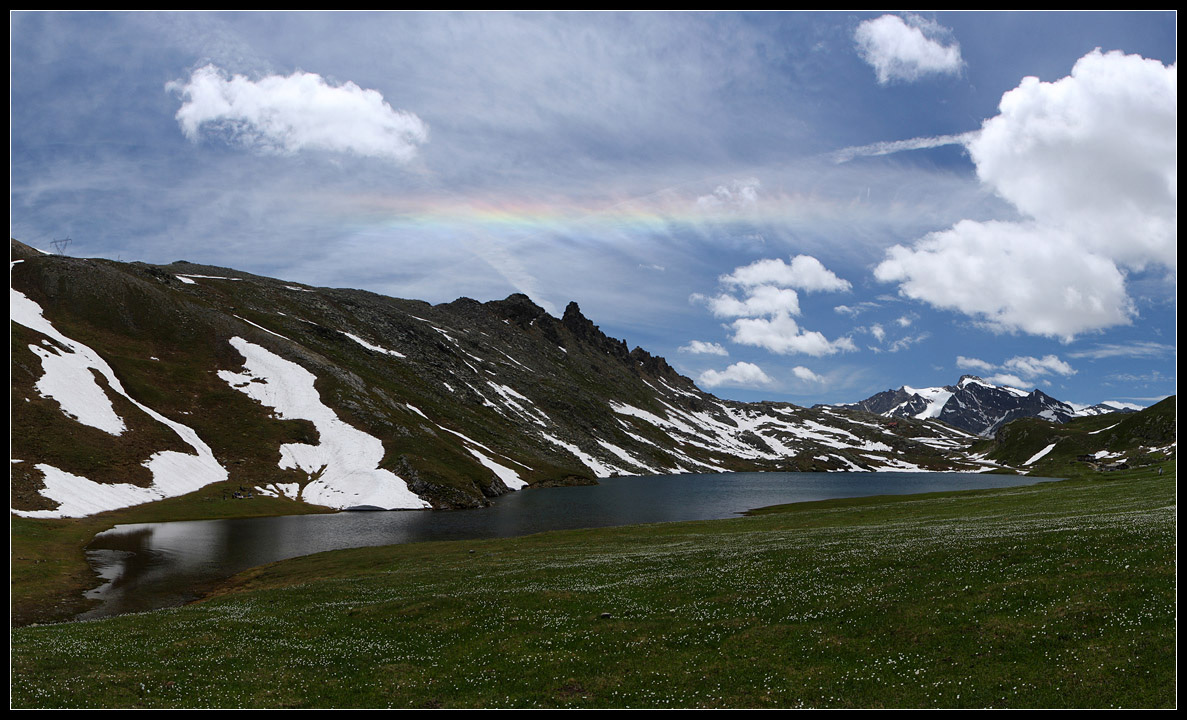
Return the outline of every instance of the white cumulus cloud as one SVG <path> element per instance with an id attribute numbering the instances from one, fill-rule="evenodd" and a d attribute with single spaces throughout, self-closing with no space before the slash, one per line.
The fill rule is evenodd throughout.
<path id="1" fill-rule="evenodd" d="M 956 363 L 958 368 L 968 370 L 972 370 L 985 373 L 992 372 L 995 368 L 994 364 L 975 358 L 970 358 L 963 356 L 958 356 Z"/>
<path id="2" fill-rule="evenodd" d="M 806 291 L 845 291 L 851 289 L 851 284 L 837 276 L 814 257 L 806 255 L 796 255 L 788 264 L 780 258 L 763 259 L 739 268 L 719 279 L 723 284 L 745 288 L 763 285 L 771 285 L 787 288 L 795 288 Z"/>
<path id="3" fill-rule="evenodd" d="M 935 23 L 914 15 L 904 17 L 885 15 L 878 18 L 861 22 L 854 36 L 860 56 L 874 68 L 879 84 L 886 84 L 895 80 L 914 81 L 925 75 L 934 74 L 958 74 L 963 64 L 959 46 L 957 42 L 944 43 L 944 38 L 950 34 L 948 30 Z"/>
<path id="4" fill-rule="evenodd" d="M 821 332 L 803 330 L 794 319 L 785 314 L 779 314 L 769 318 L 740 318 L 732 324 L 734 332 L 731 339 L 736 343 L 763 348 L 778 354 L 804 354 L 816 357 L 835 354 L 844 351 L 856 351 L 856 346 L 851 339 L 844 337 L 831 342 Z"/>
<path id="5" fill-rule="evenodd" d="M 742 291 L 743 299 L 724 293 L 711 298 L 696 293 L 690 298 L 695 302 L 704 302 L 716 317 L 733 318 L 731 340 L 736 343 L 760 347 L 781 354 L 801 353 L 815 356 L 828 355 L 847 350 L 856 350 L 856 346 L 846 337 L 831 342 L 822 333 L 803 330 L 793 317 L 801 313 L 796 288 L 806 291 L 848 291 L 852 285 L 837 276 L 814 257 L 799 254 L 786 263 L 780 258 L 759 260 L 720 277 L 719 283 Z"/>
<path id="6" fill-rule="evenodd" d="M 708 370 L 702 373 L 699 377 L 700 384 L 709 388 L 726 385 L 734 387 L 761 387 L 771 385 L 773 381 L 759 366 L 746 362 L 738 362 L 727 367 L 724 371 Z"/>
<path id="7" fill-rule="evenodd" d="M 184 101 L 175 116 L 187 138 L 197 141 L 205 130 L 258 151 L 288 154 L 306 150 L 321 150 L 405 162 L 414 158 L 418 147 L 428 140 L 428 126 L 414 114 L 393 109 L 378 91 L 363 89 L 353 83 L 333 86 L 317 74 L 298 71 L 288 76 L 273 75 L 254 80 L 241 75 L 229 76 L 211 64 L 194 71 L 188 80 L 168 82 L 166 89 L 179 95 Z"/>
<path id="8" fill-rule="evenodd" d="M 965 220 L 948 230 L 929 234 L 910 248 L 898 245 L 889 249 L 883 262 L 874 269 L 877 280 L 899 283 L 900 294 L 981 319 L 996 330 L 1016 330 L 1069 340 L 1078 333 L 1129 322 L 1133 307 L 1125 291 L 1124 276 L 1109 258 L 1086 252 L 1073 236 L 1029 223 L 979 222 Z"/>
<path id="9" fill-rule="evenodd" d="M 1024 390 L 1028 383 L 1017 375 L 1006 373 L 999 373 L 984 379 L 993 384 L 1011 387 Z"/>
<path id="10" fill-rule="evenodd" d="M 714 343 L 696 340 L 692 340 L 688 345 L 678 348 L 679 351 L 695 354 L 707 354 L 723 356 L 728 356 L 728 351 L 718 343 Z"/>
<path id="11" fill-rule="evenodd" d="M 1176 67 L 1132 55 L 1097 50 L 1079 59 L 1069 76 L 1050 84 L 1028 77 L 1001 98 L 999 115 L 984 122 L 982 131 L 967 144 L 982 183 L 1016 207 L 1025 219 L 1016 222 L 963 220 L 947 230 L 927 235 L 910 247 L 892 247 L 874 273 L 879 280 L 899 283 L 900 294 L 970 315 L 1001 331 L 1020 331 L 1069 341 L 1078 334 L 1129 323 L 1136 310 L 1125 286 L 1125 272 L 1159 264 L 1173 271 L 1176 267 L 1177 197 Z"/>
<path id="12" fill-rule="evenodd" d="M 1030 76 L 1001 98 L 999 115 L 984 122 L 982 130 L 967 146 L 979 176 L 995 192 L 1042 225 L 1067 230 L 1086 249 L 1138 269 L 1153 261 L 1173 268 L 1176 264 L 1177 190 L 1177 68 L 1137 56 L 1096 50 L 1078 60 L 1069 76 L 1048 84 Z"/>
<path id="13" fill-rule="evenodd" d="M 800 379 L 811 382 L 823 382 L 824 378 L 811 370 L 811 369 L 801 366 L 795 366 L 792 371 L 795 376 Z"/>
<path id="14" fill-rule="evenodd" d="M 711 298 L 695 295 L 692 299 L 706 302 L 715 317 L 752 317 L 779 314 L 799 315 L 798 294 L 794 290 L 765 285 L 751 288 L 746 298 L 742 300 L 724 294 Z"/>

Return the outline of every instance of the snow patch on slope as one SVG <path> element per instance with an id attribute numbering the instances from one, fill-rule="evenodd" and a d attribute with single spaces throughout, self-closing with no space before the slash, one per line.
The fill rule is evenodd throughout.
<path id="1" fill-rule="evenodd" d="M 13 510 L 14 514 L 26 517 L 49 518 L 81 517 L 109 510 L 136 505 L 162 499 L 165 495 L 152 489 L 124 483 L 114 484 L 98 483 L 81 476 L 75 475 L 43 463 L 39 463 L 34 466 L 44 474 L 44 488 L 40 494 L 60 503 L 58 509 L 46 511 L 25 511 Z"/>
<path id="2" fill-rule="evenodd" d="M 561 440 L 547 433 L 539 433 L 543 438 L 556 445 L 565 449 L 576 457 L 593 472 L 596 478 L 605 478 L 617 475 L 629 474 L 607 463 L 603 463 L 574 445 Z"/>
<path id="3" fill-rule="evenodd" d="M 234 337 L 229 341 L 246 360 L 243 372 L 219 371 L 218 376 L 232 386 L 268 407 L 273 408 L 282 419 L 304 419 L 312 422 L 320 435 L 319 445 L 292 443 L 281 446 L 280 468 L 299 469 L 314 479 L 303 488 L 302 497 L 306 502 L 338 508 L 369 506 L 391 509 L 414 509 L 429 508 L 430 504 L 410 491 L 405 481 L 393 473 L 378 467 L 384 456 L 384 449 L 380 440 L 347 424 L 322 402 L 314 386 L 315 376 L 304 368 L 242 338 Z"/>
<path id="4" fill-rule="evenodd" d="M 31 346 L 41 359 L 47 375 L 37 382 L 39 391 L 57 400 L 67 415 L 115 435 L 126 429 L 103 389 L 97 384 L 92 371 L 97 372 L 107 381 L 107 386 L 154 419 L 169 427 L 197 453 L 193 455 L 172 451 L 159 451 L 142 464 L 152 472 L 153 482 L 148 488 L 127 484 L 98 483 L 45 464 L 37 465 L 45 477 L 43 496 L 60 504 L 56 510 L 12 511 L 21 516 L 47 518 L 76 517 L 185 494 L 215 482 L 227 480 L 228 475 L 208 447 L 191 428 L 171 420 L 132 398 L 124 389 L 111 368 L 93 349 L 62 334 L 45 318 L 39 305 L 20 292 L 10 289 L 10 316 L 12 320 L 55 341 L 71 352 L 63 354 L 54 346 L 55 353 L 49 353 L 36 346 Z"/>
<path id="5" fill-rule="evenodd" d="M 1022 464 L 1028 466 L 1036 462 L 1046 455 L 1056 446 L 1057 442 L 1056 443 L 1052 443 L 1038 452 L 1029 459 Z"/>
<path id="6" fill-rule="evenodd" d="M 396 351 L 377 346 L 370 343 L 357 336 L 350 333 L 343 332 L 342 334 L 362 346 L 370 350 L 403 359 L 406 356 Z"/>
<path id="7" fill-rule="evenodd" d="M 531 400 L 508 386 L 486 380 L 488 386 L 492 388 L 503 400 L 505 404 L 517 413 L 530 421 L 543 427 L 547 427 L 551 421 L 546 414 L 535 407 Z"/>
<path id="8" fill-rule="evenodd" d="M 45 343 L 49 349 L 30 344 L 29 349 L 40 358 L 44 374 L 35 385 L 36 390 L 44 397 L 57 401 L 63 413 L 83 424 L 97 428 L 115 436 L 123 434 L 127 429 L 123 420 L 115 410 L 108 396 L 91 371 L 97 367 L 96 359 L 78 351 L 77 347 L 71 352 L 64 352 L 56 346 Z"/>
<path id="9" fill-rule="evenodd" d="M 438 425 L 439 428 L 460 438 L 465 441 L 463 447 L 483 465 L 494 472 L 510 490 L 519 490 L 528 485 L 514 469 L 505 466 L 495 461 L 475 448 L 480 448 L 493 455 L 497 453 L 485 445 L 476 441 L 457 431 Z M 529 470 L 529 468 L 521 463 L 516 463 Z"/>
<path id="10" fill-rule="evenodd" d="M 105 391 L 97 382 L 92 370 L 97 370 L 114 389 L 118 382 L 104 360 L 90 348 L 63 335 L 43 316 L 41 307 L 22 293 L 10 289 L 10 319 L 55 341 L 57 345 L 45 342 L 46 347 L 29 344 L 29 349 L 40 358 L 44 374 L 34 386 L 42 396 L 56 401 L 66 415 L 86 425 L 97 428 L 115 436 L 121 435 L 126 429 L 123 419 L 117 414 Z"/>
<path id="11" fill-rule="evenodd" d="M 528 483 L 522 479 L 516 471 L 503 465 L 498 463 L 472 447 L 467 445 L 466 448 L 480 463 L 492 471 L 498 476 L 505 486 L 511 490 L 519 490 L 528 485 Z"/>
<path id="12" fill-rule="evenodd" d="M 647 474 L 659 474 L 658 471 L 633 456 L 623 448 L 603 440 L 598 440 L 599 445 L 629 464 L 641 469 Z"/>

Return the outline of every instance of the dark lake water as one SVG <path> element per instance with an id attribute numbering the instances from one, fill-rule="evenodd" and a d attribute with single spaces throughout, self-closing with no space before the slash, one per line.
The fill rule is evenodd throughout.
<path id="1" fill-rule="evenodd" d="M 732 517 L 751 509 L 777 504 L 835 498 L 1030 485 L 1049 478 L 959 473 L 737 473 L 611 478 L 592 486 L 524 490 L 501 497 L 490 508 L 450 511 L 348 512 L 331 514 L 120 525 L 96 536 L 86 551 L 92 566 L 107 582 L 87 595 L 102 602 L 78 620 L 177 606 L 197 598 L 204 589 L 240 571 L 274 561 L 336 549 L 440 540 L 458 540 L 518 536 L 553 530 Z"/>

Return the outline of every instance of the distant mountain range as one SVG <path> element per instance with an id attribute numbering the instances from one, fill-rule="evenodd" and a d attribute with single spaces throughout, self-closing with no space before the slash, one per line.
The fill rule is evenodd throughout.
<path id="1" fill-rule="evenodd" d="M 484 505 L 498 495 L 533 486 L 591 483 L 612 475 L 739 471 L 994 470 L 1004 465 L 970 449 L 980 435 L 1025 412 L 1060 420 L 1076 412 L 1041 393 L 1019 394 L 967 376 L 955 388 L 889 391 L 852 406 L 804 408 L 787 403 L 741 403 L 716 398 L 677 372 L 663 359 L 606 335 L 572 302 L 557 319 L 522 294 L 486 304 L 465 298 L 438 306 L 356 290 L 317 288 L 185 261 L 162 266 L 50 255 L 11 241 L 11 507 L 17 514 L 35 517 L 80 516 L 180 495 L 215 484 L 233 492 L 270 494 L 333 508 L 458 508 Z"/>
<path id="2" fill-rule="evenodd" d="M 1028 392 L 1007 386 L 993 384 L 973 375 L 963 375 L 956 385 L 924 388 L 903 387 L 878 393 L 860 402 L 822 407 L 859 409 L 882 416 L 921 419 L 936 419 L 981 436 L 990 436 L 1007 423 L 1020 418 L 1035 417 L 1063 424 L 1074 418 L 1118 412 L 1133 412 L 1139 408 L 1113 403 L 1102 403 L 1087 407 L 1077 407 L 1054 398 L 1037 389 Z"/>

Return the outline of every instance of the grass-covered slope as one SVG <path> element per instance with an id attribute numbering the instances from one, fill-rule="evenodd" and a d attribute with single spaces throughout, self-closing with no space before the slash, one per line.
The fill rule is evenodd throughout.
<path id="1" fill-rule="evenodd" d="M 189 607 L 98 621 L 16 629 L 12 635 L 12 703 L 13 707 L 1171 707 L 1176 704 L 1175 474 L 1173 462 L 1142 470 L 1011 489 L 805 503 L 741 519 L 555 533 L 515 539 L 420 544 L 325 553 L 260 568 L 235 578 L 222 594 Z"/>
<path id="2" fill-rule="evenodd" d="M 1075 419 L 1063 425 L 1032 418 L 1017 420 L 1003 427 L 992 440 L 980 443 L 972 450 L 986 452 L 990 459 L 1037 476 L 1073 477 L 1155 464 L 1175 456 L 1177 445 L 1177 397 L 1173 396 L 1137 413 L 1111 414 Z"/>

